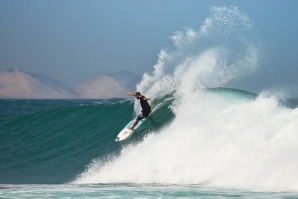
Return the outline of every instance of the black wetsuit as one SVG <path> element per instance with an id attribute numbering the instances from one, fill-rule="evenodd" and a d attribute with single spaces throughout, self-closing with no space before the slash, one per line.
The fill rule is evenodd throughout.
<path id="1" fill-rule="evenodd" d="M 142 115 L 146 117 L 148 117 L 148 115 L 149 115 L 151 111 L 151 107 L 148 102 L 148 101 L 143 99 L 146 97 L 142 96 L 141 95 L 140 102 L 142 109 Z"/>

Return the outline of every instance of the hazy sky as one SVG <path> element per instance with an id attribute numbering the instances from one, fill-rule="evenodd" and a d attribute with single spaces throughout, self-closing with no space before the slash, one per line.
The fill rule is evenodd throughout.
<path id="1" fill-rule="evenodd" d="M 122 70 L 130 70 L 141 76 L 146 71 L 152 71 L 153 67 L 157 60 L 157 55 L 162 48 L 171 47 L 172 43 L 170 39 L 174 32 L 181 30 L 185 27 L 199 28 L 208 15 L 210 6 L 215 5 L 236 5 L 250 17 L 259 33 L 270 49 L 270 53 L 264 56 L 264 64 L 250 89 L 259 89 L 273 85 L 289 85 L 298 84 L 298 14 L 297 10 L 298 0 L 215 0 L 211 1 L 191 0 L 180 1 L 176 0 L 84 0 L 0 0 L 0 69 L 11 67 L 18 67 L 31 72 L 41 72 L 66 84 L 73 87 L 85 80 L 92 78 L 101 74 L 107 74 Z"/>

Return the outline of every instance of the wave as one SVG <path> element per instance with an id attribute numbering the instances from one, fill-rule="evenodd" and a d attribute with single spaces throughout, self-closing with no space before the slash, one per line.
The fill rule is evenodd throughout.
<path id="1" fill-rule="evenodd" d="M 174 45 L 173 49 L 161 51 L 157 62 L 151 75 L 146 73 L 137 88 L 141 93 L 156 99 L 172 94 L 172 102 L 169 107 L 175 116 L 171 123 L 158 131 L 152 131 L 142 142 L 124 147 L 116 158 L 104 161 L 95 159 L 72 183 L 82 184 L 87 183 L 142 183 L 175 184 L 184 185 L 195 184 L 208 187 L 222 187 L 226 188 L 274 191 L 297 191 L 298 184 L 296 168 L 298 164 L 298 160 L 294 152 L 298 150 L 297 132 L 298 126 L 298 109 L 286 107 L 274 96 L 267 96 L 263 93 L 257 95 L 243 91 L 219 88 L 241 81 L 244 76 L 252 73 L 258 68 L 262 54 L 262 45 L 250 19 L 235 6 L 211 7 L 210 14 L 198 30 L 187 28 L 183 31 L 176 32 L 172 38 Z M 139 105 L 135 102 L 134 109 L 136 113 L 140 110 Z"/>
<path id="2" fill-rule="evenodd" d="M 297 108 L 290 108 L 285 106 L 272 97 L 266 97 L 240 90 L 225 88 L 210 88 L 200 92 L 186 103 L 176 108 L 174 94 L 155 99 L 153 106 L 163 101 L 163 106 L 150 117 L 131 138 L 124 142 L 118 143 L 114 142 L 115 137 L 123 127 L 133 116 L 133 101 L 126 101 L 103 103 L 98 101 L 90 102 L 68 103 L 67 107 L 56 107 L 27 114 L 12 117 L 8 122 L 1 124 L 0 159 L 1 183 L 17 184 L 22 183 L 63 183 L 68 182 L 80 184 L 101 183 L 124 183 L 197 184 L 204 186 L 217 186 L 237 188 L 264 188 L 256 182 L 261 182 L 266 185 L 276 185 L 267 190 L 292 190 L 295 185 L 295 174 L 290 175 L 288 170 L 296 166 L 295 157 L 292 151 L 296 151 L 295 132 L 297 125 Z M 276 186 L 279 180 L 283 181 L 283 186 Z M 283 178 L 289 181 L 284 183 Z M 286 174 L 282 179 L 281 174 Z M 245 183 L 239 183 L 242 179 Z"/>
<path id="3" fill-rule="evenodd" d="M 298 150 L 297 128 L 298 108 L 292 109 L 280 106 L 276 99 L 259 96 L 252 100 L 249 95 L 245 97 L 239 97 L 239 93 L 226 95 L 216 92 L 208 92 L 195 95 L 175 109 L 175 117 L 171 123 L 157 133 L 150 133 L 142 142 L 124 147 L 117 158 L 104 161 L 95 159 L 89 166 L 73 183 L 142 183 L 177 184 L 182 185 L 197 184 L 203 186 L 273 191 L 297 191 L 298 179 L 295 171 L 298 164 L 298 160 L 294 152 Z"/>
<path id="4" fill-rule="evenodd" d="M 64 107 L 60 107 L 39 111 L 35 113 L 28 114 L 11 117 L 10 119 L 1 125 L 1 136 L 0 147 L 1 155 L 0 170 L 7 172 L 1 173 L 1 183 L 61 183 L 73 176 L 79 171 L 84 169 L 84 167 L 92 158 L 109 153 L 116 149 L 108 147 L 113 142 L 113 136 L 110 132 L 116 131 L 118 127 L 124 125 L 125 121 L 132 117 L 131 109 L 133 105 L 128 101 L 124 103 L 108 104 L 95 104 L 87 102 L 82 106 L 81 102 Z M 111 125 L 110 120 L 119 120 L 118 125 Z M 57 102 L 47 101 L 51 103 L 57 104 Z M 47 104 L 40 102 L 40 106 Z M 124 114 L 130 111 L 131 114 Z M 39 102 L 35 99 L 35 103 Z"/>
<path id="5" fill-rule="evenodd" d="M 133 118 L 133 104 L 132 100 L 111 99 L 107 100 L 14 100 L 1 100 L 0 103 L 6 116 L 0 123 L 1 130 L 0 135 L 0 169 L 1 183 L 10 183 L 14 184 L 23 183 L 63 183 L 75 178 L 78 173 L 82 172 L 91 160 L 97 157 L 105 159 L 117 156 L 120 152 L 122 148 L 128 142 L 124 142 L 119 145 L 114 142 L 116 136 L 127 122 Z M 157 113 L 144 124 L 139 133 L 130 140 L 130 142 L 137 142 L 141 141 L 148 131 L 160 129 L 164 122 L 171 119 L 168 113 L 166 118 Z M 160 111 L 169 112 L 170 110 L 162 106 Z"/>

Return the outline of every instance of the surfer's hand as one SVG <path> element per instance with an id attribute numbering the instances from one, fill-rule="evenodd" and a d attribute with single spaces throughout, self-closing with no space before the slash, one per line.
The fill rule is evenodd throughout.
<path id="1" fill-rule="evenodd" d="M 127 95 L 132 96 L 134 96 L 134 94 L 130 92 L 127 92 Z"/>

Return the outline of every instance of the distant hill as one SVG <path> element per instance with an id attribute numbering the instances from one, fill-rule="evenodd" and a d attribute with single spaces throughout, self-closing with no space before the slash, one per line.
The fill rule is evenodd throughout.
<path id="1" fill-rule="evenodd" d="M 56 99 L 67 98 L 108 98 L 127 97 L 126 92 L 130 91 L 134 92 L 136 88 L 136 84 L 140 82 L 141 78 L 132 72 L 128 71 L 122 71 L 114 73 L 107 75 L 101 75 L 95 78 L 87 80 L 77 86 L 75 90 L 68 87 L 62 83 L 41 73 L 31 73 L 18 68 L 11 68 L 4 70 L 0 71 L 0 98 L 33 98 L 31 99 L 40 98 Z"/>
<path id="2" fill-rule="evenodd" d="M 0 71 L 0 98 L 78 98 L 79 94 L 70 88 L 60 82 L 53 79 L 43 74 L 39 73 L 33 73 L 27 72 L 18 68 L 10 68 L 5 70 Z"/>
<path id="3" fill-rule="evenodd" d="M 114 73 L 107 75 L 101 75 L 95 78 L 87 80 L 76 87 L 76 91 L 79 93 L 82 98 L 110 98 L 123 97 L 127 97 L 126 92 L 130 91 L 134 92 L 136 88 L 136 83 L 140 82 L 141 78 L 132 72 L 128 71 L 122 71 Z"/>
<path id="4" fill-rule="evenodd" d="M 121 71 L 107 75 L 114 78 L 122 87 L 126 89 L 133 90 L 133 92 L 136 88 L 136 84 L 140 82 L 141 81 L 141 77 L 136 75 L 135 73 L 128 71 Z"/>

